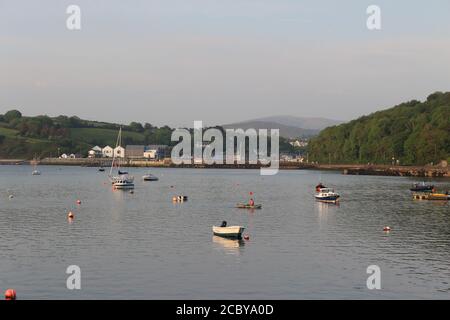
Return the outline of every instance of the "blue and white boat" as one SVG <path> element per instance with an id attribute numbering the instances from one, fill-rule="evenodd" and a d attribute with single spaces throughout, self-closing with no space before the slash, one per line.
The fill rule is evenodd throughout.
<path id="1" fill-rule="evenodd" d="M 339 200 L 340 196 L 340 195 L 330 188 L 320 188 L 316 194 L 315 195 L 316 200 L 318 201 L 330 203 L 335 203 Z"/>

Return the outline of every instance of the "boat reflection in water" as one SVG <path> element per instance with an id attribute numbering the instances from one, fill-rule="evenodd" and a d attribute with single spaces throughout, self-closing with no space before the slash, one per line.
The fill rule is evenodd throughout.
<path id="1" fill-rule="evenodd" d="M 223 237 L 218 236 L 214 235 L 212 238 L 213 242 L 223 248 L 224 248 L 227 253 L 234 254 L 239 254 L 240 248 L 244 246 L 245 242 L 241 239 L 240 240 L 236 239 L 223 238 Z"/>
<path id="2" fill-rule="evenodd" d="M 327 221 L 330 216 L 333 217 L 336 212 L 338 207 L 340 206 L 339 202 L 334 203 L 320 202 L 318 200 L 315 204 L 317 209 L 318 215 L 319 224 L 326 223 L 327 223 Z"/>

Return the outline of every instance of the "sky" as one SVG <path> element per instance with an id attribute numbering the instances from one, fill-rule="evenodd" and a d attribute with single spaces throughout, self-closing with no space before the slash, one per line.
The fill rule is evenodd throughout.
<path id="1" fill-rule="evenodd" d="M 125 123 L 133 121 L 148 122 L 154 125 L 193 126 L 193 120 L 201 120 L 208 125 L 223 124 L 276 115 L 287 115 L 348 120 L 413 99 L 424 100 L 431 92 L 450 90 L 450 0 L 415 1 L 347 0 L 343 1 L 259 0 L 165 0 L 156 1 L 84 0 L 42 0 L 38 1 L 0 0 L 0 114 L 14 108 L 26 115 L 76 115 L 85 119 Z M 73 3 L 81 8 L 81 30 L 68 30 L 66 9 Z M 369 30 L 366 25 L 368 5 L 378 5 L 381 10 L 381 30 Z"/>

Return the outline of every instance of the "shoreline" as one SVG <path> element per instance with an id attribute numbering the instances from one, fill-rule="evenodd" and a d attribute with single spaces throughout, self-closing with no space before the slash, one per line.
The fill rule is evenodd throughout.
<path id="1" fill-rule="evenodd" d="M 403 166 L 381 165 L 343 164 L 318 164 L 291 162 L 280 162 L 279 170 L 312 170 L 335 171 L 340 171 L 345 175 L 367 175 L 390 176 L 430 177 L 442 177 L 446 178 L 450 177 L 448 167 L 436 166 Z M 158 161 L 134 160 L 130 159 L 125 161 L 121 166 L 126 167 L 170 168 L 192 168 L 207 169 L 211 168 L 220 169 L 259 169 L 263 166 L 252 164 L 216 164 L 212 165 L 200 164 L 188 164 L 176 165 L 170 162 L 170 160 Z M 94 167 L 102 166 L 107 167 L 111 165 L 111 159 L 95 158 L 61 159 L 56 158 L 46 158 L 38 161 L 38 165 L 52 165 L 71 166 Z M 0 165 L 30 165 L 34 161 L 19 159 L 0 159 Z"/>

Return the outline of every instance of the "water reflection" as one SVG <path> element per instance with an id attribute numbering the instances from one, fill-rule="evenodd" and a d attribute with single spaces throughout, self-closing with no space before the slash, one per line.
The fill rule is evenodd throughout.
<path id="1" fill-rule="evenodd" d="M 240 248 L 244 246 L 245 242 L 242 240 L 234 239 L 230 239 L 214 235 L 212 239 L 214 243 L 223 248 L 224 248 L 227 253 L 234 254 L 239 254 L 240 252 Z"/>

